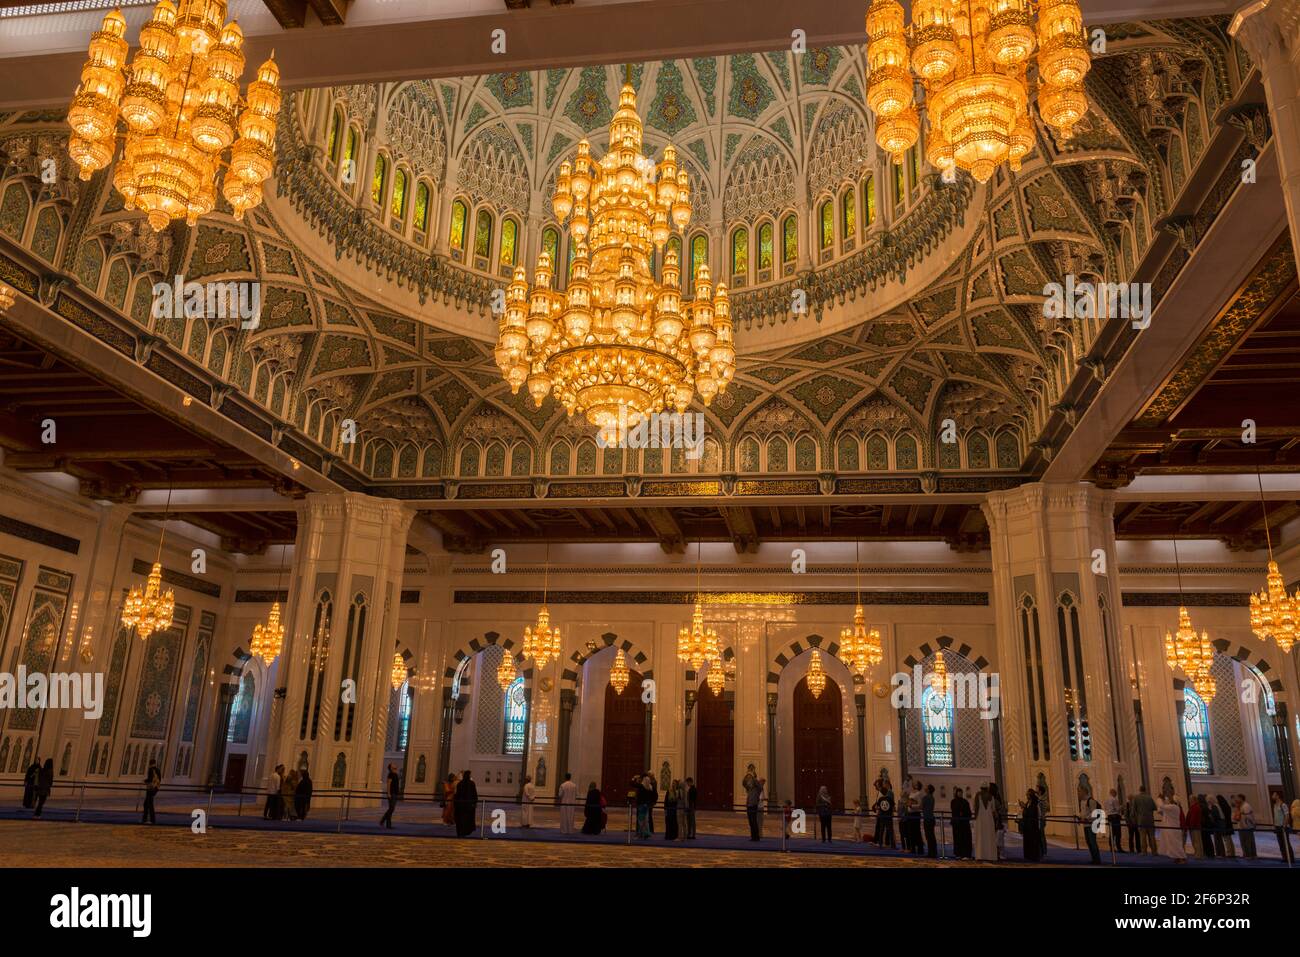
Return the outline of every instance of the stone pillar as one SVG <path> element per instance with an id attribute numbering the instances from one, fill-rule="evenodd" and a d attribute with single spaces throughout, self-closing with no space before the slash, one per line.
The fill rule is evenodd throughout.
<path id="1" fill-rule="evenodd" d="M 315 493 L 308 495 L 300 514 L 293 587 L 296 597 L 289 616 L 285 645 L 279 663 L 285 703 L 270 731 L 267 765 L 297 766 L 299 753 L 305 751 L 319 792 L 338 786 L 376 790 L 382 786 L 385 736 L 407 532 L 414 513 L 400 502 L 353 493 Z M 324 628 L 324 596 L 332 603 L 328 629 Z M 317 622 L 318 602 L 323 610 L 319 628 Z M 342 773 L 335 779 L 336 764 Z"/>
<path id="2" fill-rule="evenodd" d="M 1278 701 L 1276 705 L 1276 710 L 1273 719 L 1275 739 L 1284 799 L 1289 805 L 1296 797 L 1295 774 L 1290 743 L 1291 735 L 1288 719 L 1287 703 Z"/>
<path id="3" fill-rule="evenodd" d="M 866 694 L 858 693 L 854 695 L 857 744 L 858 750 L 858 794 L 861 805 L 865 810 L 870 804 L 867 788 L 867 765 L 866 724 L 865 720 L 867 699 Z"/>
<path id="4" fill-rule="evenodd" d="M 556 729 L 556 756 L 555 781 L 563 781 L 565 774 L 570 770 L 569 755 L 573 714 L 576 701 L 576 692 L 572 689 L 561 689 L 558 719 Z"/>
<path id="5" fill-rule="evenodd" d="M 1300 260 L 1300 116 L 1297 109 L 1300 96 L 1300 0 L 1256 0 L 1238 11 L 1230 24 L 1229 33 L 1240 42 L 1259 68 L 1266 95 L 1294 252 Z"/>
<path id="6" fill-rule="evenodd" d="M 1113 528 L 1113 505 L 1109 494 L 1085 484 L 1034 484 L 989 495 L 983 507 L 990 528 L 993 559 L 993 598 L 997 628 L 1001 721 L 1006 797 L 1012 803 L 1042 779 L 1047 782 L 1050 814 L 1076 814 L 1082 774 L 1099 800 L 1130 767 L 1116 753 L 1116 724 L 1129 724 L 1128 696 L 1114 686 L 1120 601 Z M 1103 620 L 1105 609 L 1115 619 L 1109 628 Z"/>

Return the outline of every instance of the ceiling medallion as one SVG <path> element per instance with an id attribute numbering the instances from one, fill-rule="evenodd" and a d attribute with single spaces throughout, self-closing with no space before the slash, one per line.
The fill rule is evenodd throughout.
<path id="1" fill-rule="evenodd" d="M 924 86 L 928 127 L 925 159 L 941 171 L 962 168 L 983 184 L 1001 162 L 1009 162 L 1014 172 L 1035 146 L 1035 134 L 1029 112 L 1031 85 L 1028 69 L 1037 47 L 1037 104 L 1043 120 L 1067 139 L 1089 108 L 1082 84 L 1091 64 L 1081 11 L 1076 0 L 1040 0 L 1036 24 L 1030 0 L 914 0 L 910 26 L 904 27 L 904 8 L 895 0 L 873 0 L 866 16 L 869 72 L 867 101 L 876 118 L 876 143 L 899 163 L 920 136 L 920 120 L 914 100 L 914 81 Z"/>
<path id="2" fill-rule="evenodd" d="M 221 190 L 238 218 L 262 201 L 262 184 L 272 172 L 277 118 L 281 102 L 279 72 L 273 56 L 261 65 L 241 102 L 238 83 L 244 69 L 243 34 L 236 21 L 225 23 L 227 0 L 181 0 L 179 9 L 169 0 L 160 0 L 139 33 L 140 47 L 127 67 L 126 21 L 118 9 L 109 12 L 91 38 L 87 58 L 67 118 L 73 131 L 68 148 L 83 180 L 112 163 L 119 134 L 125 141 L 113 175 L 113 186 L 123 195 L 127 207 L 144 211 L 154 231 L 163 230 L 172 220 L 183 218 L 191 225 L 215 207 L 218 166 L 226 166 Z M 229 163 L 220 159 L 229 148 Z"/>
<path id="3" fill-rule="evenodd" d="M 517 266 L 508 289 L 495 352 L 496 363 L 515 394 L 524 384 L 538 407 L 553 393 L 571 416 L 578 412 L 616 443 L 641 421 L 670 408 L 683 413 L 697 392 L 706 407 L 734 376 L 735 356 L 733 328 L 725 283 L 712 284 L 707 264 L 699 263 L 694 280 L 694 300 L 683 301 L 680 290 L 681 266 L 677 250 L 664 248 L 674 228 L 684 229 L 692 217 L 688 171 L 677 164 L 675 148 L 666 145 L 659 165 L 642 154 L 642 128 L 629 71 L 610 129 L 610 149 L 594 162 L 587 139 L 579 142 L 575 159 L 560 164 L 552 204 L 561 225 L 565 222 L 576 250 L 566 291 L 551 289 L 555 268 L 547 251 L 539 256 L 531 288 L 525 267 Z M 655 279 L 651 258 L 662 258 L 662 281 Z"/>

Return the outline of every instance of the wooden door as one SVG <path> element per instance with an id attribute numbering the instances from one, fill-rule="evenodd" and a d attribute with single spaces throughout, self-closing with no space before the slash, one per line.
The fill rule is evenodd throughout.
<path id="1" fill-rule="evenodd" d="M 233 754 L 228 757 L 225 770 L 224 787 L 227 792 L 237 793 L 242 791 L 247 761 L 247 756 L 242 754 Z"/>
<path id="2" fill-rule="evenodd" d="M 637 671 L 629 671 L 629 682 L 621 694 L 616 693 L 613 687 L 607 683 L 605 689 L 601 779 L 598 783 L 608 803 L 611 820 L 617 819 L 617 815 L 626 813 L 629 787 L 632 777 L 645 773 L 646 706 L 641 699 L 642 676 Z M 586 782 L 578 782 L 580 795 L 586 794 Z"/>
<path id="3" fill-rule="evenodd" d="M 806 678 L 800 680 L 795 689 L 793 704 L 794 764 L 794 804 L 811 812 L 815 806 L 816 796 L 821 785 L 828 787 L 834 806 L 839 809 L 844 799 L 843 735 L 842 730 L 841 693 L 837 683 L 829 678 L 819 698 L 814 698 L 808 688 Z"/>
<path id="4" fill-rule="evenodd" d="M 733 779 L 734 731 L 730 705 L 725 698 L 725 692 L 715 696 L 701 681 L 695 706 L 695 719 L 697 740 L 696 757 L 696 783 L 698 791 L 697 807 L 711 809 L 731 809 L 735 799 L 735 783 Z"/>

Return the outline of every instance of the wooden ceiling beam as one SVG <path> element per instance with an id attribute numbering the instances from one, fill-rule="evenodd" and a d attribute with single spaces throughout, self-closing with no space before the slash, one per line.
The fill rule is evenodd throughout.
<path id="1" fill-rule="evenodd" d="M 685 537 L 681 527 L 676 518 L 669 509 L 660 507 L 645 509 L 643 514 L 647 522 L 656 535 L 661 549 L 668 554 L 681 554 L 685 552 Z"/>
<path id="2" fill-rule="evenodd" d="M 753 517 L 748 508 L 742 507 L 724 507 L 720 509 L 722 516 L 725 521 L 735 551 L 739 554 L 752 554 L 757 552 L 760 541 L 754 522 Z"/>

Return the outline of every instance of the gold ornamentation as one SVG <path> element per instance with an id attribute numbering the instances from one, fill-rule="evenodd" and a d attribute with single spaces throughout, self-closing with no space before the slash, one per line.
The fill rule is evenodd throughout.
<path id="1" fill-rule="evenodd" d="M 496 675 L 497 681 L 503 692 L 507 692 L 517 677 L 513 656 L 508 651 L 503 649 L 503 656 Z"/>
<path id="2" fill-rule="evenodd" d="M 811 652 L 811 657 L 806 679 L 809 690 L 814 699 L 819 699 L 825 688 L 827 679 L 823 668 L 820 651 L 814 647 Z"/>
<path id="3" fill-rule="evenodd" d="M 610 684 L 618 695 L 622 694 L 630 680 L 629 672 L 624 651 L 620 647 L 617 651 L 610 673 Z"/>
<path id="4" fill-rule="evenodd" d="M 408 671 L 406 667 L 405 662 L 400 652 L 395 652 L 393 657 L 390 675 L 391 686 L 395 690 L 400 689 L 402 685 L 406 680 L 408 676 Z"/>
<path id="5" fill-rule="evenodd" d="M 278 657 L 282 649 L 285 630 L 281 622 L 280 604 L 277 599 L 273 604 L 265 623 L 259 623 L 255 626 L 250 644 L 250 652 L 262 660 L 268 666 Z"/>

